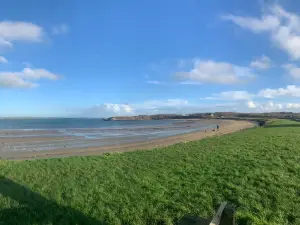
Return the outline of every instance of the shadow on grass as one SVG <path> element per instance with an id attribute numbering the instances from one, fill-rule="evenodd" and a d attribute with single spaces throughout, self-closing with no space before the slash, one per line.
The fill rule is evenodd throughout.
<path id="1" fill-rule="evenodd" d="M 0 195 L 11 198 L 19 203 L 18 207 L 14 208 L 9 208 L 0 210 L 0 224 L 3 225 L 9 224 L 11 225 L 16 224 L 20 225 L 39 224 L 62 224 L 66 225 L 71 224 L 78 224 L 101 225 L 106 225 L 106 223 L 100 222 L 94 219 L 87 217 L 83 213 L 72 208 L 58 205 L 56 202 L 49 200 L 21 185 L 16 183 L 13 181 L 2 176 L 0 176 Z"/>

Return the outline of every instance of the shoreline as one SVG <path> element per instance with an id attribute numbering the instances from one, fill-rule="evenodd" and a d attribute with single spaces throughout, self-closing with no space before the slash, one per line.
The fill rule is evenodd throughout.
<path id="1" fill-rule="evenodd" d="M 209 137 L 218 136 L 231 133 L 256 126 L 255 123 L 249 121 L 227 120 L 219 120 L 220 130 L 218 131 L 212 131 L 212 129 L 207 130 L 207 132 L 203 131 L 198 131 L 161 138 L 154 139 L 147 141 L 138 141 L 129 143 L 106 145 L 107 146 L 77 148 L 67 149 L 60 149 L 39 151 L 21 152 L 16 152 L 12 153 L 7 157 L 1 157 L 2 159 L 7 160 L 29 160 L 47 158 L 57 158 L 75 156 L 90 156 L 101 155 L 107 153 L 120 152 L 124 152 L 140 150 L 148 150 L 173 145 L 182 142 L 194 141 Z"/>

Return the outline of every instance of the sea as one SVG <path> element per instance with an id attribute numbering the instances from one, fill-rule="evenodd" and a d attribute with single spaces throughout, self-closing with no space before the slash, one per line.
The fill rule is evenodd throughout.
<path id="1" fill-rule="evenodd" d="M 147 126 L 164 125 L 168 125 L 174 123 L 174 120 L 135 120 L 129 121 L 131 120 L 125 121 L 105 121 L 100 118 L 44 118 L 40 119 L 39 117 L 35 119 L 0 119 L 0 129 L 44 129 L 42 130 L 49 129 L 55 129 L 78 128 L 82 129 L 87 128 L 104 128 L 117 127 L 140 126 Z"/>
<path id="2" fill-rule="evenodd" d="M 134 142 L 145 141 L 202 130 L 214 127 L 217 124 L 193 120 L 150 120 L 128 121 L 104 121 L 103 119 L 91 118 L 37 118 L 35 119 L 0 119 L 0 143 L 0 157 L 2 153 L 21 151 L 37 151 L 61 149 L 69 149 L 90 147 L 99 146 L 115 145 Z"/>

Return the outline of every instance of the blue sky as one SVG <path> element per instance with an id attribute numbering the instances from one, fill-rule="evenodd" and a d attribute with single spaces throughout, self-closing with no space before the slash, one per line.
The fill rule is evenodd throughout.
<path id="1" fill-rule="evenodd" d="M 0 116 L 73 116 L 104 117 L 108 116 L 165 113 L 181 113 L 219 111 L 261 112 L 272 111 L 300 111 L 300 64 L 300 3 L 291 0 L 265 1 L 216 0 L 198 1 L 161 0 L 145 1 L 132 0 L 74 1 L 7 0 L 1 2 L 0 15 Z"/>

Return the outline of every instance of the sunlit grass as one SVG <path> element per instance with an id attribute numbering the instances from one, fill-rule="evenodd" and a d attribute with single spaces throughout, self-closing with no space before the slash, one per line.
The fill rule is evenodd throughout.
<path id="1" fill-rule="evenodd" d="M 265 128 L 255 128 L 233 134 L 180 144 L 150 151 L 140 151 L 108 155 L 96 157 L 77 157 L 17 162 L 9 161 L 0 161 L 0 224 L 134 224 L 174 224 L 178 219 L 187 214 L 208 217 L 212 216 L 216 207 L 224 200 L 232 202 L 237 206 L 238 214 L 238 221 L 240 225 L 253 224 L 277 225 L 292 224 L 300 224 L 300 123 L 282 120 L 275 122 Z"/>

